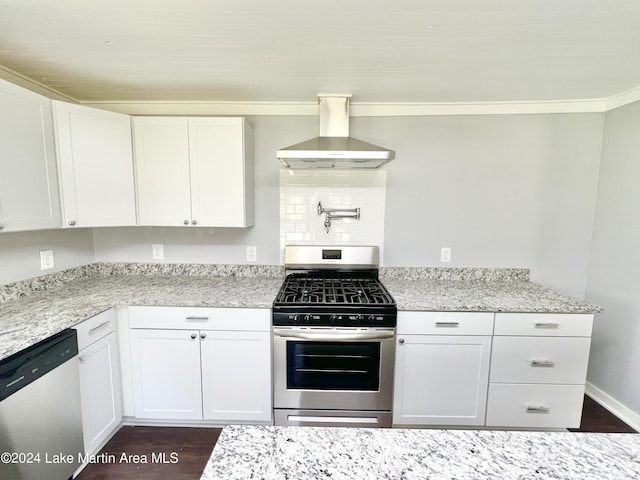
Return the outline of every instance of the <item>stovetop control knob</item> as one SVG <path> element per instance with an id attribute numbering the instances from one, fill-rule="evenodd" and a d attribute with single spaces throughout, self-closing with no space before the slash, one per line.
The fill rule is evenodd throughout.
<path id="1" fill-rule="evenodd" d="M 311 315 L 309 314 L 305 314 L 303 318 L 306 323 L 310 323 L 309 322 L 311 319 Z"/>
<path id="2" fill-rule="evenodd" d="M 338 318 L 339 317 L 335 314 L 332 314 L 330 317 L 330 321 L 332 324 L 335 323 L 335 322 Z"/>
<path id="3" fill-rule="evenodd" d="M 367 318 L 370 325 L 371 325 L 375 324 L 376 318 L 374 315 L 369 315 Z"/>
<path id="4" fill-rule="evenodd" d="M 358 323 L 359 321 L 359 323 L 364 321 L 364 316 L 362 315 L 357 315 L 356 318 L 355 318 Z"/>

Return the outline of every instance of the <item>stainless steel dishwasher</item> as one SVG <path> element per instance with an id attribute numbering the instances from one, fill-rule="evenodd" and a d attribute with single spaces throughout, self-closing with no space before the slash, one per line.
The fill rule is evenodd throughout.
<path id="1" fill-rule="evenodd" d="M 71 478 L 79 466 L 83 448 L 83 442 L 78 363 L 76 359 L 78 351 L 76 330 L 68 329 L 9 357 L 0 362 L 0 458 L 0 479 L 25 480 L 66 480 Z"/>

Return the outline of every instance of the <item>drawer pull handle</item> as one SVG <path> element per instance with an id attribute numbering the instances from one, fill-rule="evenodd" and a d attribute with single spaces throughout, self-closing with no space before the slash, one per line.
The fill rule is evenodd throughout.
<path id="1" fill-rule="evenodd" d="M 451 321 L 437 321 L 439 322 L 435 322 L 436 327 L 457 327 L 459 326 L 459 322 Z"/>
<path id="2" fill-rule="evenodd" d="M 209 320 L 209 317 L 207 316 L 187 316 L 186 319 L 188 321 L 205 321 Z"/>
<path id="3" fill-rule="evenodd" d="M 546 360 L 532 360 L 531 362 L 531 366 L 536 367 L 553 367 L 555 366 L 555 362 Z"/>
<path id="4" fill-rule="evenodd" d="M 536 322 L 535 324 L 535 328 L 557 328 L 559 327 L 559 323 L 553 322 Z"/>
<path id="5" fill-rule="evenodd" d="M 107 325 L 109 325 L 110 321 L 106 321 L 100 324 L 95 327 L 91 328 L 88 332 L 89 335 L 93 334 L 96 331 Z"/>
<path id="6" fill-rule="evenodd" d="M 549 413 L 550 409 L 548 407 L 540 406 L 532 406 L 528 405 L 527 408 L 527 412 L 530 413 Z"/>

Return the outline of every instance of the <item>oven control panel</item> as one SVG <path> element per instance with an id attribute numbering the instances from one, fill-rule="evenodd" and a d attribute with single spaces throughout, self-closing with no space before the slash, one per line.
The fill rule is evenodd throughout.
<path id="1" fill-rule="evenodd" d="M 397 315 L 396 313 L 359 313 L 355 312 L 351 313 L 306 313 L 304 312 L 296 313 L 273 312 L 273 326 L 342 326 L 395 327 Z"/>

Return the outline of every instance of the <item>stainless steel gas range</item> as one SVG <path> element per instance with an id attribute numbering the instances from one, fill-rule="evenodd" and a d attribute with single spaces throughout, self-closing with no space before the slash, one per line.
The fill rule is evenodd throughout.
<path id="1" fill-rule="evenodd" d="M 391 427 L 391 414 L 397 309 L 394 300 L 378 278 L 378 247 L 358 247 L 286 246 L 285 251 L 285 264 L 287 275 L 273 305 L 274 361 L 274 416 L 276 425 L 316 425 L 375 427 Z"/>

